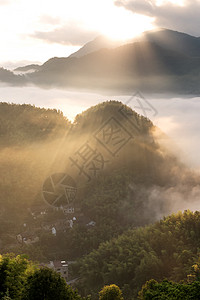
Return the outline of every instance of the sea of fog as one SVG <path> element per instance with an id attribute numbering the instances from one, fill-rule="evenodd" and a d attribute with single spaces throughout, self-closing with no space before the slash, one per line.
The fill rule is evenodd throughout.
<path id="1" fill-rule="evenodd" d="M 156 96 L 139 94 L 135 91 L 129 95 L 102 95 L 95 93 L 69 91 L 56 89 L 51 89 L 47 90 L 34 87 L 0 87 L 0 101 L 5 102 L 23 104 L 23 103 L 30 104 L 40 107 L 60 109 L 70 120 L 73 120 L 75 116 L 91 106 L 107 100 L 118 100 L 128 105 L 137 112 L 146 116 L 152 120 L 154 124 L 158 126 L 163 131 L 173 140 L 177 147 L 176 150 L 181 157 L 183 161 L 195 169 L 200 170 L 200 120 L 199 116 L 200 106 L 200 97 L 190 98 L 162 96 Z"/>

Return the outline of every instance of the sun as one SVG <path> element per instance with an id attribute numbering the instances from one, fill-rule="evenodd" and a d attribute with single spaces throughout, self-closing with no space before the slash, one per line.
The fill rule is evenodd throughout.
<path id="1" fill-rule="evenodd" d="M 122 7 L 116 6 L 113 0 L 75 0 L 71 1 L 61 0 L 54 1 L 44 0 L 21 0 L 9 1 L 9 5 L 2 5 L 0 12 L 0 32 L 2 41 L 1 50 L 1 62 L 18 61 L 30 60 L 31 61 L 44 61 L 53 56 L 66 56 L 78 50 L 83 44 L 81 34 L 85 34 L 85 44 L 99 35 L 103 35 L 113 40 L 125 41 L 134 37 L 147 30 L 153 29 L 153 18 L 139 15 L 131 12 Z M 34 32 L 53 32 L 57 28 L 64 28 L 72 23 L 77 24 L 77 28 L 80 27 L 80 33 L 76 33 L 78 41 L 80 38 L 80 44 L 73 45 L 56 42 L 49 43 L 45 40 L 34 38 Z M 52 23 L 44 22 L 44 16 L 57 20 L 57 23 Z M 71 35 L 74 35 L 72 29 Z M 66 42 L 68 38 L 66 35 Z"/>
<path id="2" fill-rule="evenodd" d="M 147 30 L 154 29 L 153 22 L 154 18 L 149 17 L 133 13 L 125 9 L 125 8 L 114 5 L 113 1 L 107 0 L 101 0 L 98 5 L 94 0 L 95 5 L 92 8 L 93 13 L 86 13 L 85 16 L 87 15 L 87 19 L 88 20 L 84 19 L 84 23 L 86 22 L 89 28 L 97 31 L 113 40 L 125 40 L 130 39 L 138 35 Z"/>
<path id="3" fill-rule="evenodd" d="M 121 13 L 120 16 L 113 17 L 112 22 L 111 24 L 106 24 L 108 25 L 104 27 L 106 28 L 102 28 L 102 33 L 111 39 L 118 40 L 127 40 L 135 37 L 139 35 L 143 32 L 149 30 L 154 29 L 154 26 L 150 23 L 152 22 L 151 18 L 150 18 L 136 14 L 132 14 L 127 11 L 125 14 Z"/>
<path id="4" fill-rule="evenodd" d="M 133 14 L 132 12 L 128 11 L 121 7 L 116 7 L 114 8 L 113 9 L 112 16 L 111 20 L 107 20 L 104 24 L 101 29 L 104 34 L 112 39 L 125 40 L 130 39 L 141 34 L 144 31 L 153 29 L 154 27 L 152 24 L 153 18 L 151 18 L 137 14 Z"/>

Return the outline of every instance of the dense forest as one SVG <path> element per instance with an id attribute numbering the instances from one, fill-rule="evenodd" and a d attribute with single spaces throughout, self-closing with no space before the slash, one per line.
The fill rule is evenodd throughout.
<path id="1" fill-rule="evenodd" d="M 70 126 L 70 122 L 64 117 L 62 112 L 58 110 L 54 109 L 48 109 L 40 108 L 25 104 L 22 105 L 10 104 L 1 101 L 0 106 L 0 147 L 11 145 L 18 145 L 42 141 L 49 139 L 54 139 L 59 136 L 61 137 L 66 131 Z"/>
<path id="2" fill-rule="evenodd" d="M 139 291 L 145 282 L 153 278 L 154 280 L 161 281 L 165 278 L 178 282 L 187 278 L 187 275 L 192 273 L 192 267 L 199 258 L 200 232 L 200 212 L 185 211 L 184 213 L 173 214 L 154 224 L 144 227 L 140 227 L 136 229 L 129 230 L 118 237 L 101 244 L 98 249 L 93 251 L 78 262 L 76 267 L 81 279 L 78 285 L 80 291 L 87 294 L 89 292 L 95 293 L 105 284 L 115 283 L 120 286 L 126 299 L 136 299 Z"/>
<path id="3" fill-rule="evenodd" d="M 198 257 L 198 213 L 194 214 L 188 211 L 183 214 L 172 215 L 159 222 L 162 217 L 180 209 L 194 207 L 197 200 L 199 177 L 185 166 L 169 149 L 173 147 L 173 143 L 148 119 L 139 115 L 130 108 L 117 101 L 107 101 L 90 108 L 76 117 L 72 124 L 60 111 L 40 108 L 29 105 L 21 105 L 0 103 L 0 170 L 2 175 L 0 179 L 0 244 L 1 254 L 13 251 L 16 255 L 27 254 L 31 260 L 44 263 L 56 259 L 64 259 L 77 261 L 72 270 L 74 275 L 81 278 L 77 286 L 83 296 L 91 294 L 94 299 L 105 284 L 117 284 L 122 290 L 125 299 L 135 298 L 147 280 L 153 279 L 159 281 L 165 278 L 176 281 L 183 280 Z M 50 196 L 60 195 L 62 186 L 57 187 L 47 197 L 46 189 L 53 189 L 51 182 L 60 178 L 66 174 L 76 188 L 76 195 L 72 202 L 63 204 L 65 199 L 61 198 L 61 205 L 55 206 Z M 52 228 L 56 228 L 56 234 L 52 234 Z M 163 141 L 171 147 L 165 147 L 162 142 Z M 179 201 L 175 203 L 177 196 Z"/>
<path id="4" fill-rule="evenodd" d="M 89 299 L 110 300 L 136 299 L 147 300 L 164 300 L 168 299 L 173 300 L 189 299 L 196 300 L 200 298 L 200 269 L 199 244 L 200 212 L 184 211 L 186 212 L 171 215 L 149 226 L 129 230 L 120 236 L 100 245 L 99 248 L 83 258 L 74 265 L 74 272 L 79 272 L 79 279 L 76 285 L 79 292 L 84 296 L 79 295 L 75 287 L 71 288 L 58 273 L 48 268 L 39 265 L 27 260 L 24 255 L 15 257 L 12 253 L 0 257 L 0 293 L 1 299 L 16 299 L 20 300 L 43 299 L 52 300 L 58 297 L 62 300 L 68 299 L 73 300 Z"/>

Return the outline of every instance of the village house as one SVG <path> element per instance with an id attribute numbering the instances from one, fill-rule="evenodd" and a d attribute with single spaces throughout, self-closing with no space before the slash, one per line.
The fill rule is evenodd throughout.
<path id="1" fill-rule="evenodd" d="M 49 263 L 48 267 L 53 269 L 55 271 L 59 273 L 65 280 L 67 283 L 68 276 L 69 278 L 68 264 L 65 260 L 60 260 L 62 261 L 50 261 L 50 265 Z"/>
<path id="2" fill-rule="evenodd" d="M 17 243 L 24 244 L 28 245 L 33 244 L 39 241 L 39 237 L 33 234 L 34 233 L 24 232 L 26 233 L 18 234 L 16 237 L 17 240 L 19 242 Z"/>

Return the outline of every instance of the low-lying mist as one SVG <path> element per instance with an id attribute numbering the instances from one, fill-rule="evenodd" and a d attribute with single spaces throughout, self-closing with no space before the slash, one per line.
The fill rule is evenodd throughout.
<path id="1" fill-rule="evenodd" d="M 136 102 L 130 100 L 130 96 L 103 96 L 91 93 L 69 92 L 59 90 L 43 90 L 35 87 L 17 88 L 13 87 L 9 88 L 1 88 L 1 100 L 16 103 L 30 103 L 42 107 L 54 108 L 61 109 L 67 117 L 73 120 L 76 114 L 89 107 L 105 100 L 118 100 L 128 105 L 139 113 L 142 113 L 152 120 L 154 124 L 160 128 L 166 135 L 161 135 L 159 131 L 154 131 L 153 136 L 156 141 L 161 147 L 160 149 L 167 149 L 168 152 L 174 155 L 191 169 L 182 173 L 178 170 L 174 177 L 176 179 L 172 186 L 158 186 L 154 185 L 148 187 L 131 183 L 137 191 L 141 198 L 147 199 L 145 206 L 145 212 L 148 214 L 149 207 L 154 210 L 154 218 L 158 219 L 167 214 L 183 209 L 199 210 L 199 206 L 198 199 L 200 194 L 198 172 L 200 165 L 199 148 L 200 150 L 199 137 L 199 131 L 200 127 L 198 114 L 200 103 L 199 98 L 156 98 L 144 95 L 147 102 L 143 104 L 143 108 L 148 108 L 152 106 L 155 110 L 143 110 L 141 106 Z M 5 194 L 15 194 L 15 198 L 18 202 L 18 193 L 23 202 L 27 200 L 33 203 L 36 195 L 41 192 L 43 182 L 50 175 L 57 172 L 64 172 L 69 171 L 73 174 L 69 159 L 70 154 L 77 150 L 89 137 L 79 134 L 74 141 L 68 140 L 66 135 L 58 139 L 45 142 L 36 142 L 26 146 L 5 148 L 0 150 L 1 170 L 5 175 L 1 180 L 2 193 L 1 194 L 2 200 Z M 12 184 L 12 190 L 7 191 L 5 187 Z M 17 178 L 20 173 L 21 183 Z M 4 182 L 9 178 L 10 182 Z"/>

